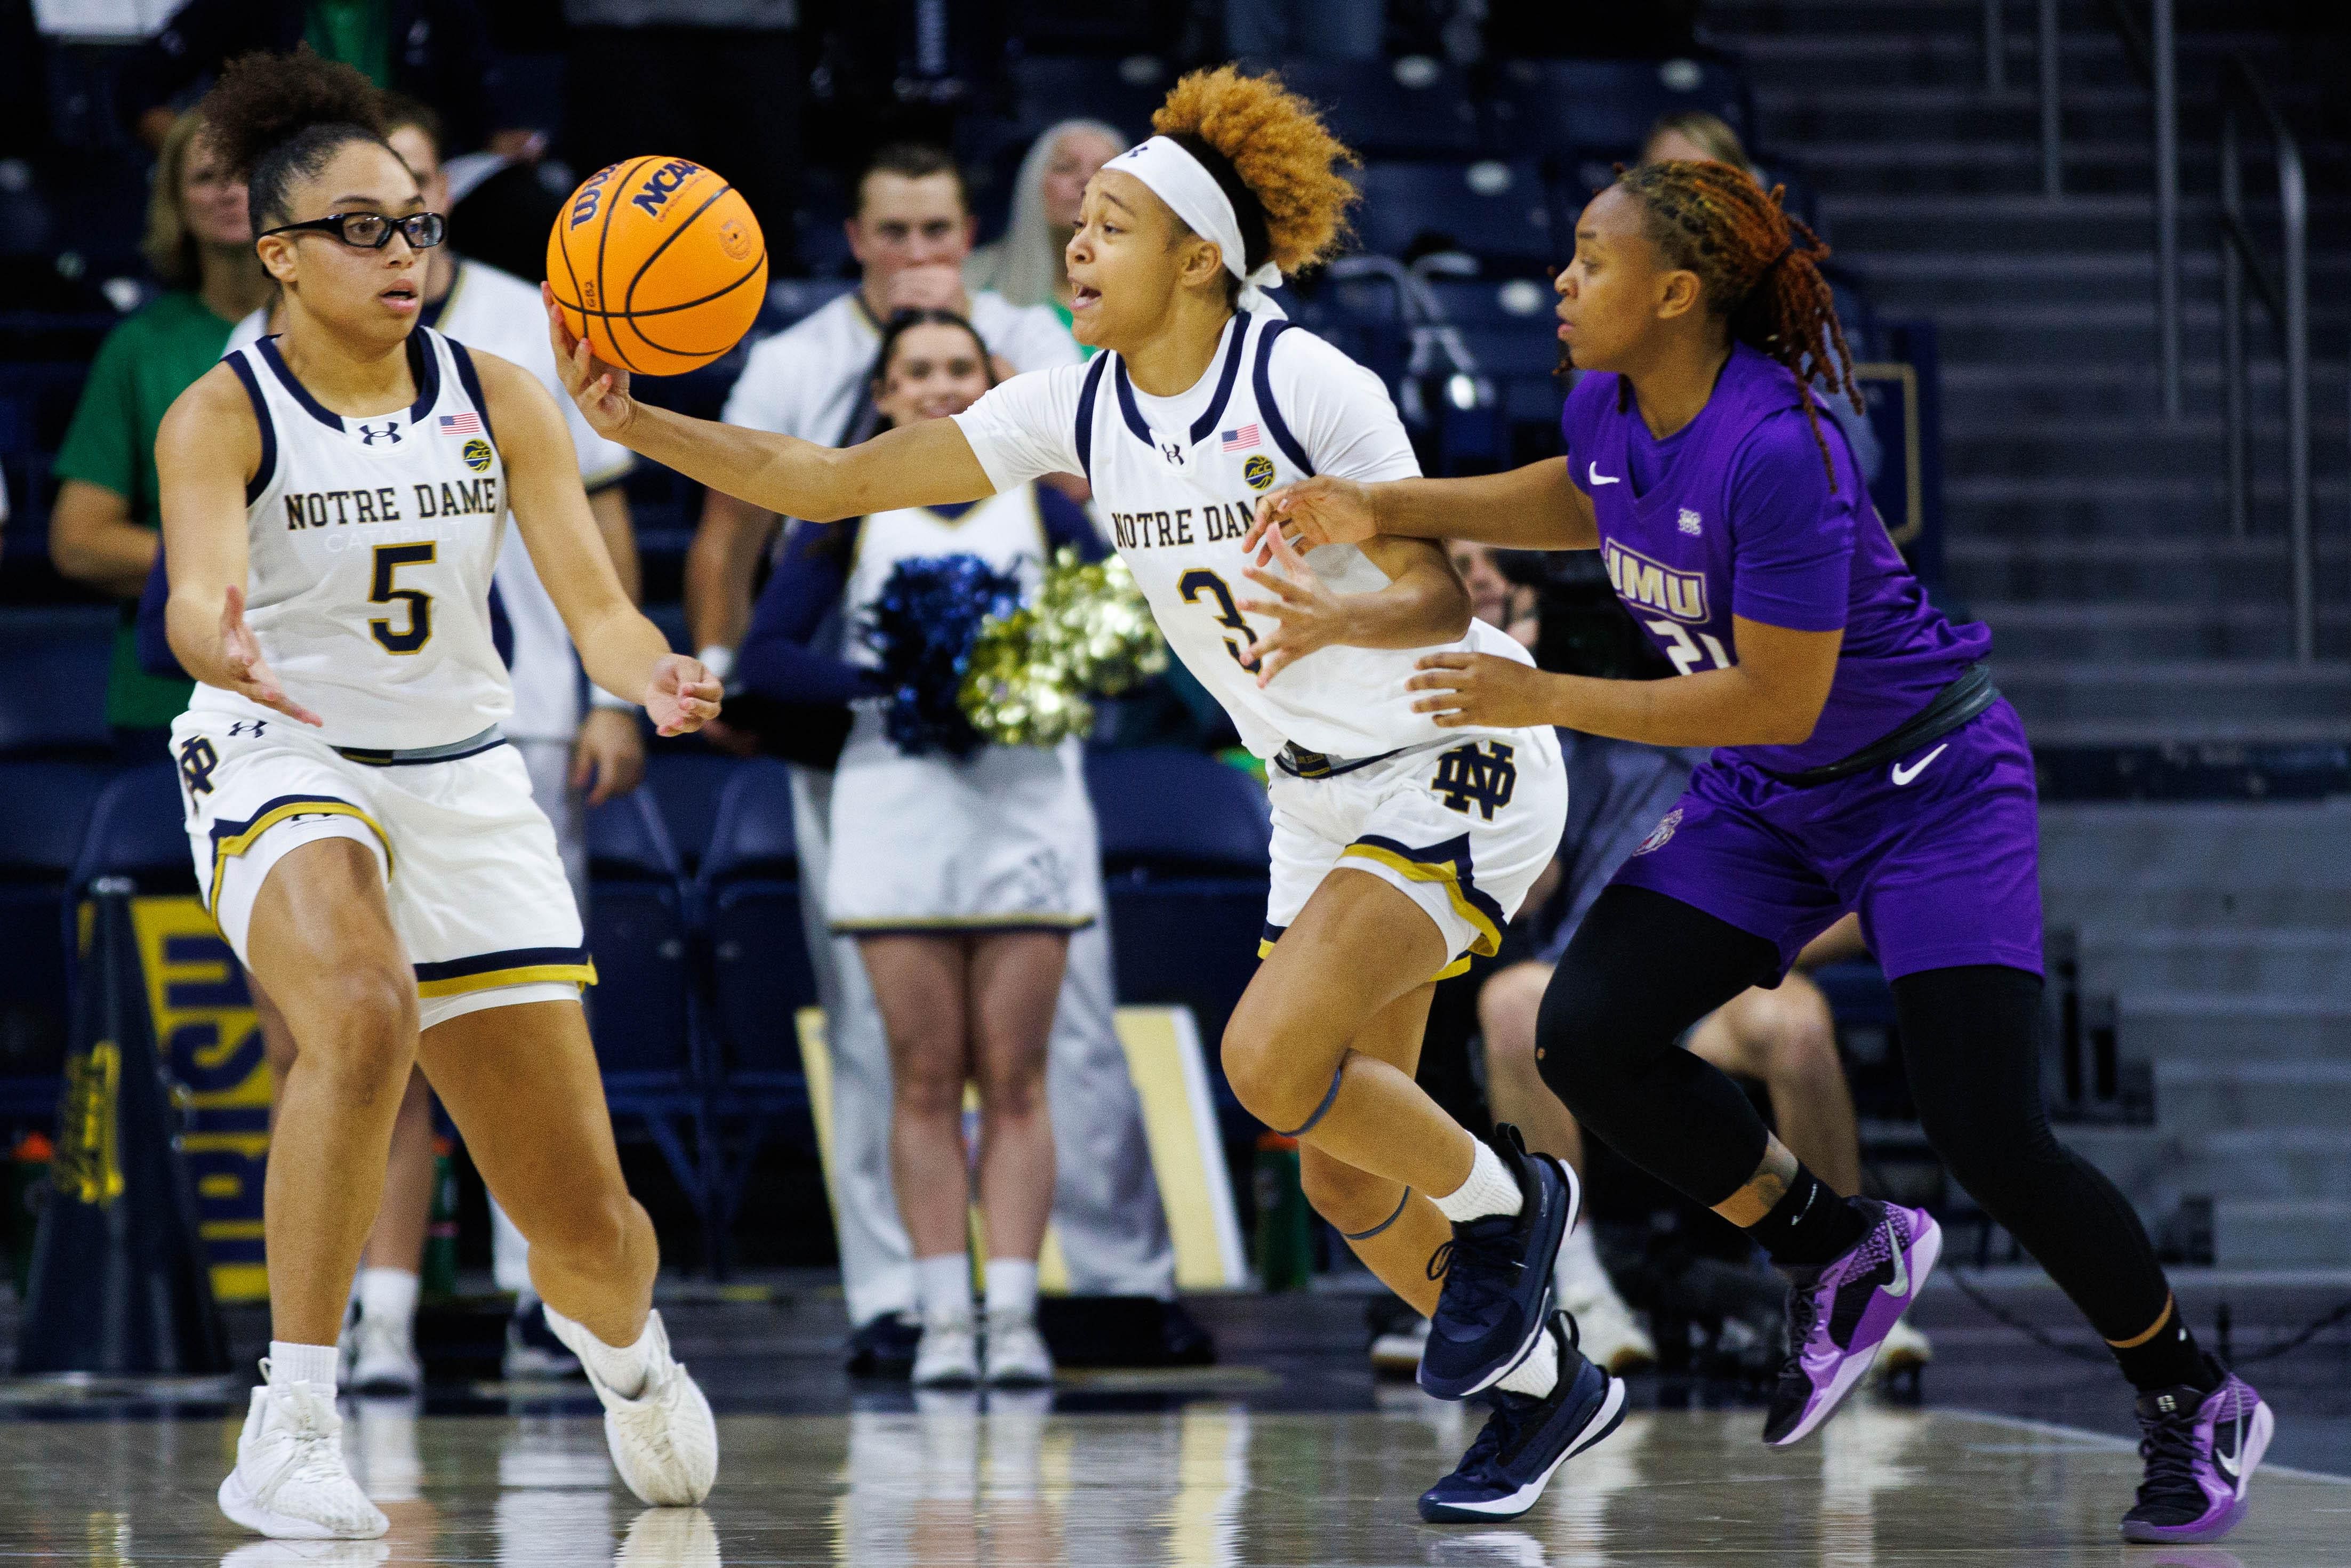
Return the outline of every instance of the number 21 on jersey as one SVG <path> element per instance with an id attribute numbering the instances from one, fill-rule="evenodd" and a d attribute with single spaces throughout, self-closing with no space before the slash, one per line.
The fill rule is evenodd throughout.
<path id="1" fill-rule="evenodd" d="M 1646 628 L 1669 643 L 1664 650 L 1674 665 L 1677 674 L 1688 674 L 1699 667 L 1702 661 L 1710 660 L 1710 668 L 1728 669 L 1733 664 L 1719 641 L 1709 632 L 1698 632 L 1695 643 L 1688 630 L 1675 621 L 1659 619 L 1644 622 Z"/>

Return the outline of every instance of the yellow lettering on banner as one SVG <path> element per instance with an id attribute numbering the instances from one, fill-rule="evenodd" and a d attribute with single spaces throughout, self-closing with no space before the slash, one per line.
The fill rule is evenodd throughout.
<path id="1" fill-rule="evenodd" d="M 108 1208 L 121 1196 L 124 1186 L 119 1155 L 119 1100 L 121 1058 L 116 1041 L 99 1040 L 86 1053 L 67 1059 L 59 1141 L 53 1162 L 52 1179 L 59 1192 L 73 1201 Z"/>
<path id="2" fill-rule="evenodd" d="M 131 916 L 159 1053 L 176 1081 L 186 1086 L 191 1129 L 181 1144 L 197 1190 L 201 1236 L 208 1249 L 215 1296 L 224 1301 L 261 1301 L 268 1295 L 266 1265 L 261 1257 L 262 1182 L 268 1143 L 266 1121 L 272 1082 L 254 1007 L 234 956 L 201 903 L 192 896 L 142 896 L 132 899 Z"/>

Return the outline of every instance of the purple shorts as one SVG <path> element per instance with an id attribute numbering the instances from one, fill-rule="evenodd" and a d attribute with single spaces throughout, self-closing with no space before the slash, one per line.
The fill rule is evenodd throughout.
<path id="1" fill-rule="evenodd" d="M 2033 762 L 2019 718 L 2004 699 L 1960 728 L 1886 766 L 1811 788 L 1791 787 L 1721 751 L 1696 771 L 1687 790 L 1613 879 L 1674 897 L 1777 945 L 1783 970 L 1811 939 L 1849 910 L 1858 910 L 1865 936 L 1888 979 L 1930 968 L 1993 964 L 2043 973 L 2042 921 L 2037 870 L 2037 803 Z"/>

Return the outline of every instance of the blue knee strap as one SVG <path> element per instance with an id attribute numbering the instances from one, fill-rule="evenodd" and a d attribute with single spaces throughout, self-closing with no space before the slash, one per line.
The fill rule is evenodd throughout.
<path id="1" fill-rule="evenodd" d="M 1311 1115 L 1296 1129 L 1276 1134 L 1280 1136 L 1296 1138 L 1301 1137 L 1320 1123 L 1330 1111 L 1340 1091 L 1343 1070 L 1343 1063 L 1334 1071 L 1330 1088 Z"/>
<path id="2" fill-rule="evenodd" d="M 1412 1195 L 1412 1190 L 1408 1186 L 1404 1190 L 1395 1211 L 1380 1223 L 1364 1231 L 1351 1233 L 1342 1232 L 1343 1239 L 1351 1243 L 1367 1240 L 1379 1235 L 1394 1225 L 1401 1217 Z"/>

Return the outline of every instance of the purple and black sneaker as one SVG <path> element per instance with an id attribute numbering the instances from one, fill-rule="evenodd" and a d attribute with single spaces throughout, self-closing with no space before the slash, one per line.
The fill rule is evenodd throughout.
<path id="1" fill-rule="evenodd" d="M 1867 1374 L 1886 1339 L 1931 1273 L 1939 1255 L 1940 1228 L 1927 1212 L 1865 1198 L 1847 1199 L 1872 1221 L 1862 1240 L 1845 1253 L 1819 1268 L 1787 1269 L 1792 1284 L 1786 1321 L 1789 1349 L 1762 1434 L 1768 1445 L 1789 1446 L 1810 1435 Z"/>
<path id="2" fill-rule="evenodd" d="M 2123 1517 L 2122 1539 L 2137 1543 L 2190 1543 L 2215 1541 L 2231 1531 L 2246 1510 L 2248 1484 L 2273 1434 L 2273 1412 L 2252 1387 L 2232 1374 L 2224 1374 L 2219 1386 L 2208 1393 L 2186 1385 L 2141 1394 L 2136 1406 L 2143 1436 L 2139 1449 L 2146 1467 L 2136 1506 Z"/>

